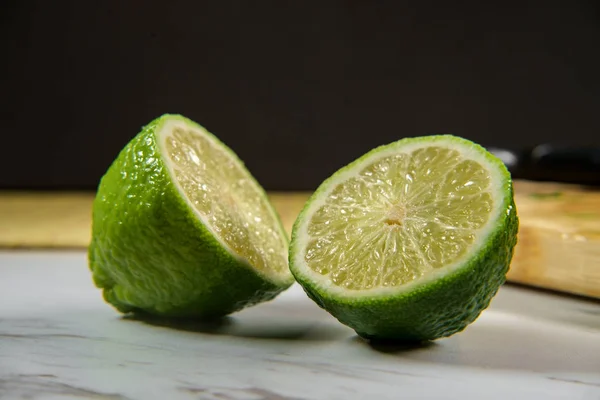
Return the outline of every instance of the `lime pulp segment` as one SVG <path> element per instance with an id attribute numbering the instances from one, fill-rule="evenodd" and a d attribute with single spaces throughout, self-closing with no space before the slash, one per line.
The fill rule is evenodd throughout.
<path id="1" fill-rule="evenodd" d="M 298 247 L 296 264 L 322 286 L 351 295 L 361 292 L 375 294 L 389 288 L 407 287 L 423 278 L 439 275 L 460 264 L 482 245 L 481 240 L 491 230 L 502 209 L 504 193 L 497 166 L 490 167 L 490 160 L 479 152 L 446 136 L 438 136 L 406 144 L 397 150 L 393 147 L 369 153 L 330 179 L 313 197 L 313 201 L 305 211 L 307 216 L 298 227 Z"/>
<path id="2" fill-rule="evenodd" d="M 290 279 L 287 261 L 287 241 L 277 217 L 270 207 L 264 192 L 243 166 L 242 162 L 200 126 L 195 126 L 178 119 L 172 119 L 165 123 L 159 134 L 159 142 L 163 149 L 162 153 L 169 170 L 181 192 L 201 220 L 231 253 L 245 260 L 258 271 L 275 279 Z"/>

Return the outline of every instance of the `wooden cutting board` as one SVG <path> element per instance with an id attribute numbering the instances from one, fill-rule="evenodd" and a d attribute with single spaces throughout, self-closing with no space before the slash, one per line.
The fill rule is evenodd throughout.
<path id="1" fill-rule="evenodd" d="M 519 241 L 508 277 L 510 281 L 587 296 L 600 298 L 600 191 L 593 191 L 579 186 L 519 181 L 515 183 L 517 211 L 520 217 Z M 0 193 L 0 247 L 9 248 L 85 248 L 90 241 L 91 207 L 94 193 L 59 192 L 54 193 L 10 192 Z M 285 228 L 289 233 L 296 217 L 308 197 L 309 193 L 271 193 L 270 198 L 281 216 Z"/>
<path id="2" fill-rule="evenodd" d="M 534 182 L 520 181 L 515 183 L 516 202 L 520 223 L 518 242 L 508 276 L 510 281 L 592 297 L 600 298 L 600 191 L 573 185 L 540 183 Z"/>

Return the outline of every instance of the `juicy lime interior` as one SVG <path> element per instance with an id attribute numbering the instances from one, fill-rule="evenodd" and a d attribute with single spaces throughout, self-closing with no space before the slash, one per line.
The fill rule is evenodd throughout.
<path id="1" fill-rule="evenodd" d="M 491 174 L 485 166 L 465 156 L 460 150 L 438 145 L 432 145 L 403 152 L 387 153 L 380 157 L 373 157 L 341 181 L 335 182 L 308 222 L 304 260 L 309 269 L 329 278 L 332 284 L 350 290 L 371 289 L 403 285 L 425 275 L 429 272 L 451 264 L 467 254 L 477 240 L 477 234 L 490 218 L 494 205 Z"/>
<path id="2" fill-rule="evenodd" d="M 287 242 L 280 228 L 279 222 L 271 209 L 262 190 L 239 161 L 221 144 L 197 127 L 188 125 L 181 121 L 170 121 L 161 129 L 164 156 L 180 189 L 208 227 L 234 254 L 245 259 L 257 270 L 270 274 L 276 273 L 287 274 Z"/>

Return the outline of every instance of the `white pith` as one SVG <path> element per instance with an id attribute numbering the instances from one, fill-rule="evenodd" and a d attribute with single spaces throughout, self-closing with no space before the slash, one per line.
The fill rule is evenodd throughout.
<path id="1" fill-rule="evenodd" d="M 501 167 L 490 161 L 482 150 L 468 142 L 445 136 L 439 136 L 428 140 L 399 143 L 388 147 L 370 155 L 354 163 L 346 169 L 338 173 L 324 184 L 303 213 L 303 217 L 297 222 L 293 253 L 295 258 L 292 263 L 295 269 L 295 273 L 302 276 L 326 292 L 339 297 L 375 297 L 411 291 L 417 286 L 436 280 L 460 268 L 471 256 L 479 251 L 494 228 L 497 222 L 505 212 L 506 182 Z M 490 184 L 487 191 L 491 194 L 493 201 L 492 211 L 485 225 L 475 232 L 476 240 L 464 255 L 451 264 L 431 271 L 423 276 L 401 285 L 397 286 L 355 290 L 345 288 L 334 283 L 328 275 L 323 275 L 310 268 L 304 258 L 308 243 L 312 238 L 308 232 L 308 227 L 314 213 L 324 205 L 332 191 L 341 183 L 359 175 L 362 169 L 379 160 L 394 155 L 404 153 L 411 153 L 418 149 L 432 146 L 441 147 L 458 151 L 465 160 L 471 160 L 480 164 L 487 169 L 490 175 Z"/>

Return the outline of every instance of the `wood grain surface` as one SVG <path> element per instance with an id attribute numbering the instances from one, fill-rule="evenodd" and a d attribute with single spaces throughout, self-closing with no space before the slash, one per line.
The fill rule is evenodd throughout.
<path id="1" fill-rule="evenodd" d="M 515 186 L 517 208 L 520 219 L 519 241 L 508 277 L 510 281 L 587 296 L 600 298 L 600 191 L 572 185 L 518 181 Z M 62 192 L 51 193 L 11 192 L 1 192 L 0 197 L 0 248 L 86 248 L 90 239 L 91 209 L 94 193 Z M 281 217 L 285 228 L 289 233 L 296 217 L 310 193 L 269 193 L 270 198 Z"/>
<path id="2" fill-rule="evenodd" d="M 510 281 L 587 296 L 600 298 L 600 191 L 572 185 L 520 181 L 515 183 L 516 203 L 520 221 L 519 240 L 508 276 Z"/>

